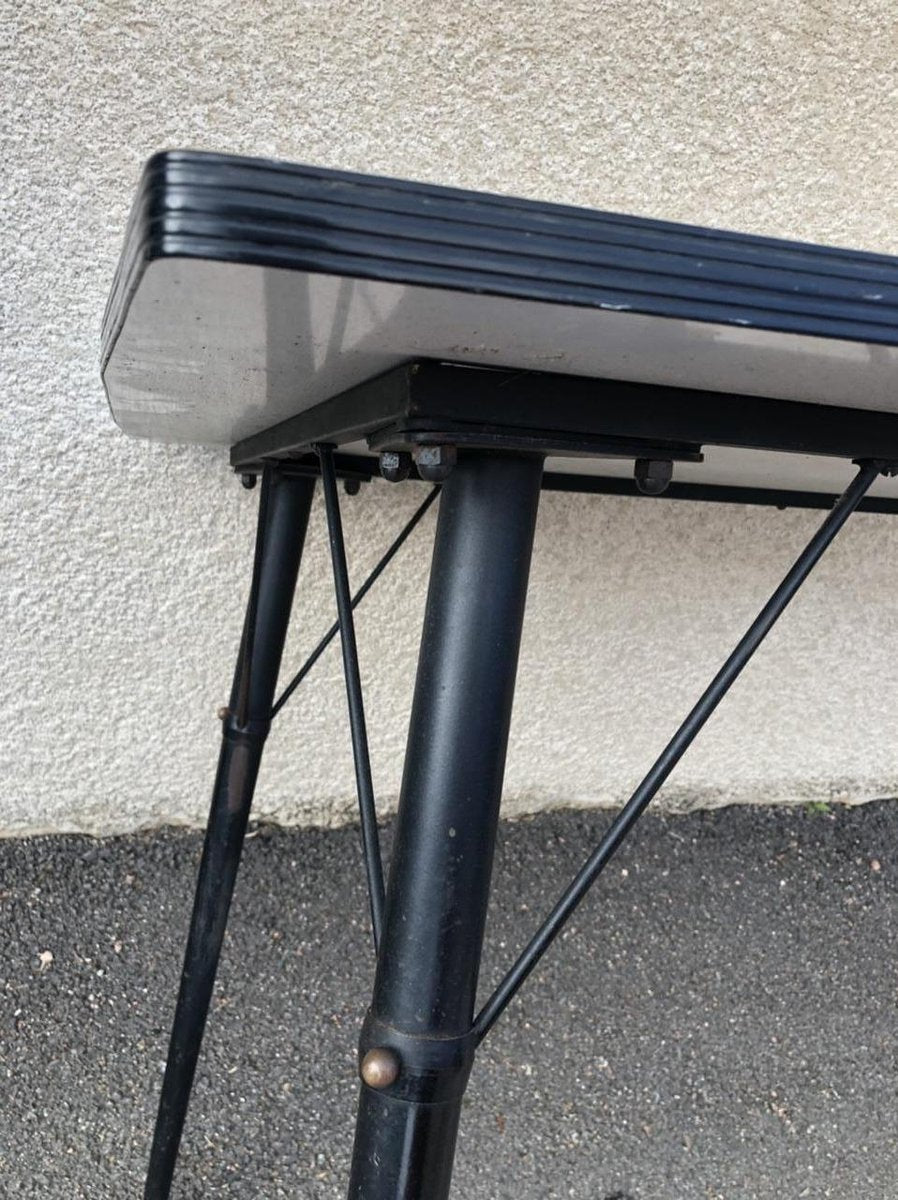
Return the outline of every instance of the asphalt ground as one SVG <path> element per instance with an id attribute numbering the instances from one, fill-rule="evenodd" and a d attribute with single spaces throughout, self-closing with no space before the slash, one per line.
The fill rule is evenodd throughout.
<path id="1" fill-rule="evenodd" d="M 749 1200 L 753 1198 L 898 1198 L 898 931 L 898 803 L 878 802 L 854 809 L 736 808 L 677 817 L 647 817 L 481 1050 L 465 1104 L 453 1195 L 471 1200 L 530 1197 L 587 1200 Z M 166 831 L 103 841 L 61 836 L 0 844 L 0 1196 L 18 1200 L 119 1200 L 140 1196 L 200 844 L 196 832 Z M 342 1198 L 345 1193 L 356 1094 L 354 1045 L 370 982 L 371 959 L 357 830 L 262 830 L 248 840 L 173 1198 Z M 607 823 L 608 815 L 565 812 L 503 825 L 482 980 L 495 981 Z"/>

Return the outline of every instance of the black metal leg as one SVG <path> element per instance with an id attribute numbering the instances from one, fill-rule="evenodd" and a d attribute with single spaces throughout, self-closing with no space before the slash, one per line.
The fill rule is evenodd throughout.
<path id="1" fill-rule="evenodd" d="M 263 476 L 252 587 L 230 702 L 223 724 L 223 738 L 197 886 L 195 900 L 144 1194 L 145 1200 L 167 1200 L 169 1193 L 208 1010 L 260 761 L 267 732 L 314 488 L 314 478 L 287 477 L 268 467 Z"/>
<path id="2" fill-rule="evenodd" d="M 362 1084 L 349 1195 L 351 1200 L 444 1200 L 448 1194 L 461 1101 L 473 1055 L 472 1021 L 542 465 L 537 457 L 464 453 L 443 487 L 374 993 L 360 1046 Z"/>

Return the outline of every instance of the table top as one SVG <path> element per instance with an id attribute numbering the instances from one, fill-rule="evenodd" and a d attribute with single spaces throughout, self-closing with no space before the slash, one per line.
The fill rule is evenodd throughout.
<path id="1" fill-rule="evenodd" d="M 285 163 L 173 150 L 148 161 L 136 196 L 103 325 L 102 372 L 113 415 L 125 433 L 167 441 L 233 445 L 407 361 L 431 359 L 711 392 L 798 402 L 810 406 L 829 405 L 898 413 L 898 258 Z M 838 486 L 843 464 L 788 462 L 781 456 L 729 451 L 724 446 L 676 476 L 717 481 L 801 478 L 800 486 Z M 514 420 L 514 389 L 509 389 L 509 420 Z"/>

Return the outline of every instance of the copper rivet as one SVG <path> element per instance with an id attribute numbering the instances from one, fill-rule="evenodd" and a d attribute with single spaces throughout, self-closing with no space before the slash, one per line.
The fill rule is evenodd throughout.
<path id="1" fill-rule="evenodd" d="M 382 1047 L 375 1047 L 367 1052 L 362 1060 L 360 1071 L 362 1080 L 369 1086 L 376 1089 L 380 1089 L 390 1086 L 398 1078 L 400 1065 L 398 1057 L 392 1050 Z"/>

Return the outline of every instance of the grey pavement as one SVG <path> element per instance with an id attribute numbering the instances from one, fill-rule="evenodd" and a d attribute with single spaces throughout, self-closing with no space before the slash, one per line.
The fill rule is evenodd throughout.
<path id="1" fill-rule="evenodd" d="M 789 1197 L 898 1198 L 898 1019 L 898 803 L 881 801 L 858 809 L 738 809 L 646 820 L 480 1052 L 465 1105 L 453 1195 L 462 1198 L 575 1198 L 579 1200 L 745 1200 Z M 200 841 L 194 832 L 168 831 L 105 841 L 63 836 L 0 844 L 0 1195 L 19 1200 L 122 1200 L 140 1195 Z M 356 830 L 288 831 L 262 828 L 248 842 L 173 1198 L 342 1198 L 350 1149 L 355 1097 L 354 1044 L 372 970 Z M 567 812 L 503 825 L 483 980 L 494 981 L 608 821 L 607 815 Z"/>

